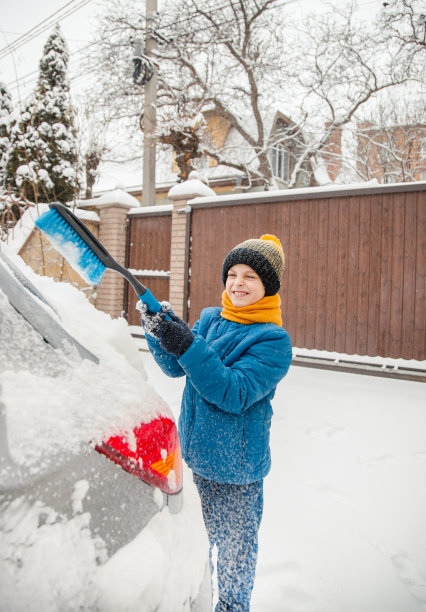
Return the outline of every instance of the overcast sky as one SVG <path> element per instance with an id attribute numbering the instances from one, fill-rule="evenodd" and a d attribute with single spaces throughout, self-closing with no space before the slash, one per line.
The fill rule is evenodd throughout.
<path id="1" fill-rule="evenodd" d="M 78 49 L 82 48 L 88 44 L 95 28 L 95 19 L 94 15 L 97 8 L 97 2 L 93 0 L 60 0 L 39 0 L 35 2 L 31 0 L 9 0 L 8 10 L 2 12 L 0 28 L 0 80 L 5 82 L 14 99 L 24 96 L 29 90 L 33 89 L 37 75 L 39 61 L 42 55 L 43 46 L 54 27 L 56 20 L 60 18 L 60 24 L 71 54 L 71 63 L 70 68 L 77 70 L 79 61 Z M 29 41 L 10 52 L 6 48 L 27 33 Z M 19 79 L 19 89 L 15 81 Z M 65 13 L 70 14 L 62 19 Z"/>

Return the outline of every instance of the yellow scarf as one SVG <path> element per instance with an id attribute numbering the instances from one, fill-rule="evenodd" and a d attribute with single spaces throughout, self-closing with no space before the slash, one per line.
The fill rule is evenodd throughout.
<path id="1" fill-rule="evenodd" d="M 238 307 L 234 306 L 225 290 L 222 295 L 222 303 L 223 309 L 221 313 L 222 317 L 231 321 L 244 324 L 263 323 L 274 323 L 282 328 L 281 304 L 281 300 L 279 295 L 268 296 L 263 298 L 254 304 L 248 306 Z"/>

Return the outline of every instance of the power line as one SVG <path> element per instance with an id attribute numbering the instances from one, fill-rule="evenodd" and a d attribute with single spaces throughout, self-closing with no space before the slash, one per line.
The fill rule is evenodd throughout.
<path id="1" fill-rule="evenodd" d="M 58 22 L 64 19 L 79 10 L 92 1 L 93 0 L 71 0 L 62 7 L 53 13 L 48 17 L 22 35 L 17 39 L 0 50 L 0 60 L 14 52 L 19 48 L 37 37 Z M 76 2 L 78 2 L 77 6 L 65 10 Z"/>
<path id="2" fill-rule="evenodd" d="M 66 8 L 78 1 L 79 0 L 71 0 L 62 7 L 53 13 L 48 17 L 22 35 L 17 39 L 0 50 L 0 59 L 4 53 L 9 54 L 41 34 L 52 25 L 52 21 L 55 23 L 62 20 L 66 17 L 75 12 L 91 1 L 92 0 L 80 0 L 80 4 L 59 17 L 55 17 L 59 13 L 63 12 Z"/>
<path id="3" fill-rule="evenodd" d="M 16 79 L 7 86 L 11 89 L 15 89 L 29 77 L 33 77 L 30 82 L 35 82 L 37 71 L 33 71 L 33 72 Z M 234 4 L 231 0 L 219 6 L 210 7 L 204 12 L 210 15 L 226 8 L 234 7 L 238 8 L 239 4 Z M 181 25 L 190 21 L 196 15 L 200 15 L 202 17 L 197 11 L 195 11 L 183 19 L 173 23 L 155 27 L 155 30 L 157 30 L 170 27 L 170 25 Z M 225 20 L 217 23 L 208 25 L 196 31 L 199 32 L 210 30 L 227 23 L 229 21 Z M 74 53 L 80 53 L 93 46 L 102 42 L 107 39 L 103 39 L 100 41 L 96 41 L 79 49 Z M 285 5 L 297 2 L 297 0 L 285 0 L 274 5 L 270 8 L 279 8 Z M 53 14 L 50 18 L 77 0 L 72 0 L 70 2 Z M 2 58 L 1 53 L 10 48 L 6 47 L 0 51 L 0 59 Z M 71 78 L 72 81 L 76 80 L 80 75 L 76 75 Z M 79 5 L 72 11 L 74 12 L 82 7 Z M 86 4 L 92 0 L 83 0 L 83 4 Z M 83 74 L 87 75 L 90 71 L 86 70 Z M 28 32 L 31 32 L 39 26 L 36 26 Z M 25 34 L 18 40 L 22 39 L 27 35 Z M 47 20 L 44 20 L 40 25 L 44 23 Z M 168 15 L 173 15 L 169 11 Z M 49 25 L 43 27 L 47 29 Z M 25 40 L 20 44 L 25 44 Z M 14 52 L 13 48 L 10 52 Z M 168 13 L 161 13 L 164 15 Z"/>
<path id="4" fill-rule="evenodd" d="M 17 86 L 18 86 L 20 82 L 24 82 L 27 78 L 32 77 L 33 77 L 38 74 L 38 69 L 35 70 L 25 75 L 21 76 L 17 78 L 13 81 L 6 84 L 6 85 L 8 89 L 12 89 Z"/>
<path id="5" fill-rule="evenodd" d="M 79 4 L 61 15 L 55 19 L 57 15 L 79 0 L 71 0 L 44 20 L 32 28 L 12 43 L 0 50 L 0 59 L 12 54 L 19 48 L 39 36 L 44 32 L 51 27 L 53 23 L 60 21 L 82 8 L 92 0 L 80 0 Z M 28 77 L 32 77 L 28 84 L 32 83 L 36 81 L 35 75 L 38 71 L 34 71 L 22 77 L 19 77 L 9 85 L 9 89 L 18 89 L 20 83 L 24 83 Z M 210 9 L 210 13 L 228 7 L 233 4 L 229 2 L 221 6 Z M 80 53 L 90 47 L 103 41 L 97 41 L 77 50 L 76 53 Z M 191 19 L 188 17 L 180 22 L 183 23 Z M 161 26 L 165 28 L 170 26 Z"/>
<path id="6" fill-rule="evenodd" d="M 19 77 L 17 77 L 14 81 L 7 83 L 8 89 L 12 90 L 18 88 L 21 83 L 25 83 L 26 80 L 29 79 L 28 84 L 35 82 L 37 78 L 39 70 L 37 69 L 27 74 Z M 70 64 L 71 64 L 75 56 L 83 52 L 97 44 L 101 41 L 95 41 L 87 45 L 76 50 L 74 53 L 70 54 L 71 59 Z"/>

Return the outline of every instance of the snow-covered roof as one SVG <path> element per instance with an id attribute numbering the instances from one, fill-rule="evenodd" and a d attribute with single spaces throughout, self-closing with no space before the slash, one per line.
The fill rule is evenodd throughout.
<path id="1" fill-rule="evenodd" d="M 10 231 L 7 237 L 7 246 L 13 253 L 18 254 L 33 230 L 38 217 L 49 210 L 48 204 L 35 204 L 32 206 L 28 207 L 20 219 Z M 81 220 L 99 222 L 99 217 L 96 212 L 76 209 L 73 211 Z"/>
<path id="2" fill-rule="evenodd" d="M 34 228 L 36 219 L 42 214 L 48 210 L 48 204 L 39 204 L 30 207 L 26 210 L 20 219 L 10 231 L 7 237 L 7 244 L 9 249 L 14 253 L 18 253 L 30 235 Z"/>

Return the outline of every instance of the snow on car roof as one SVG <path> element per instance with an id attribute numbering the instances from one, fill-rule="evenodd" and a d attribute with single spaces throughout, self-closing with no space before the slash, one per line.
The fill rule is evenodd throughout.
<path id="1" fill-rule="evenodd" d="M 62 350 L 54 350 L 9 303 L 5 294 L 0 291 L 0 309 L 2 314 L 0 328 L 1 401 L 5 405 L 8 441 L 12 458 L 17 462 L 34 468 L 43 464 L 43 459 L 51 455 L 81 452 L 82 447 L 90 442 L 97 443 L 113 434 L 129 431 L 142 422 L 147 422 L 159 415 L 171 415 L 168 406 L 147 383 L 142 361 L 124 319 L 113 319 L 108 315 L 94 308 L 80 291 L 68 284 L 56 282 L 50 278 L 38 276 L 2 243 L 1 249 L 19 267 L 57 313 L 65 330 L 100 359 L 99 365 L 80 357 L 74 347 L 66 347 Z"/>

